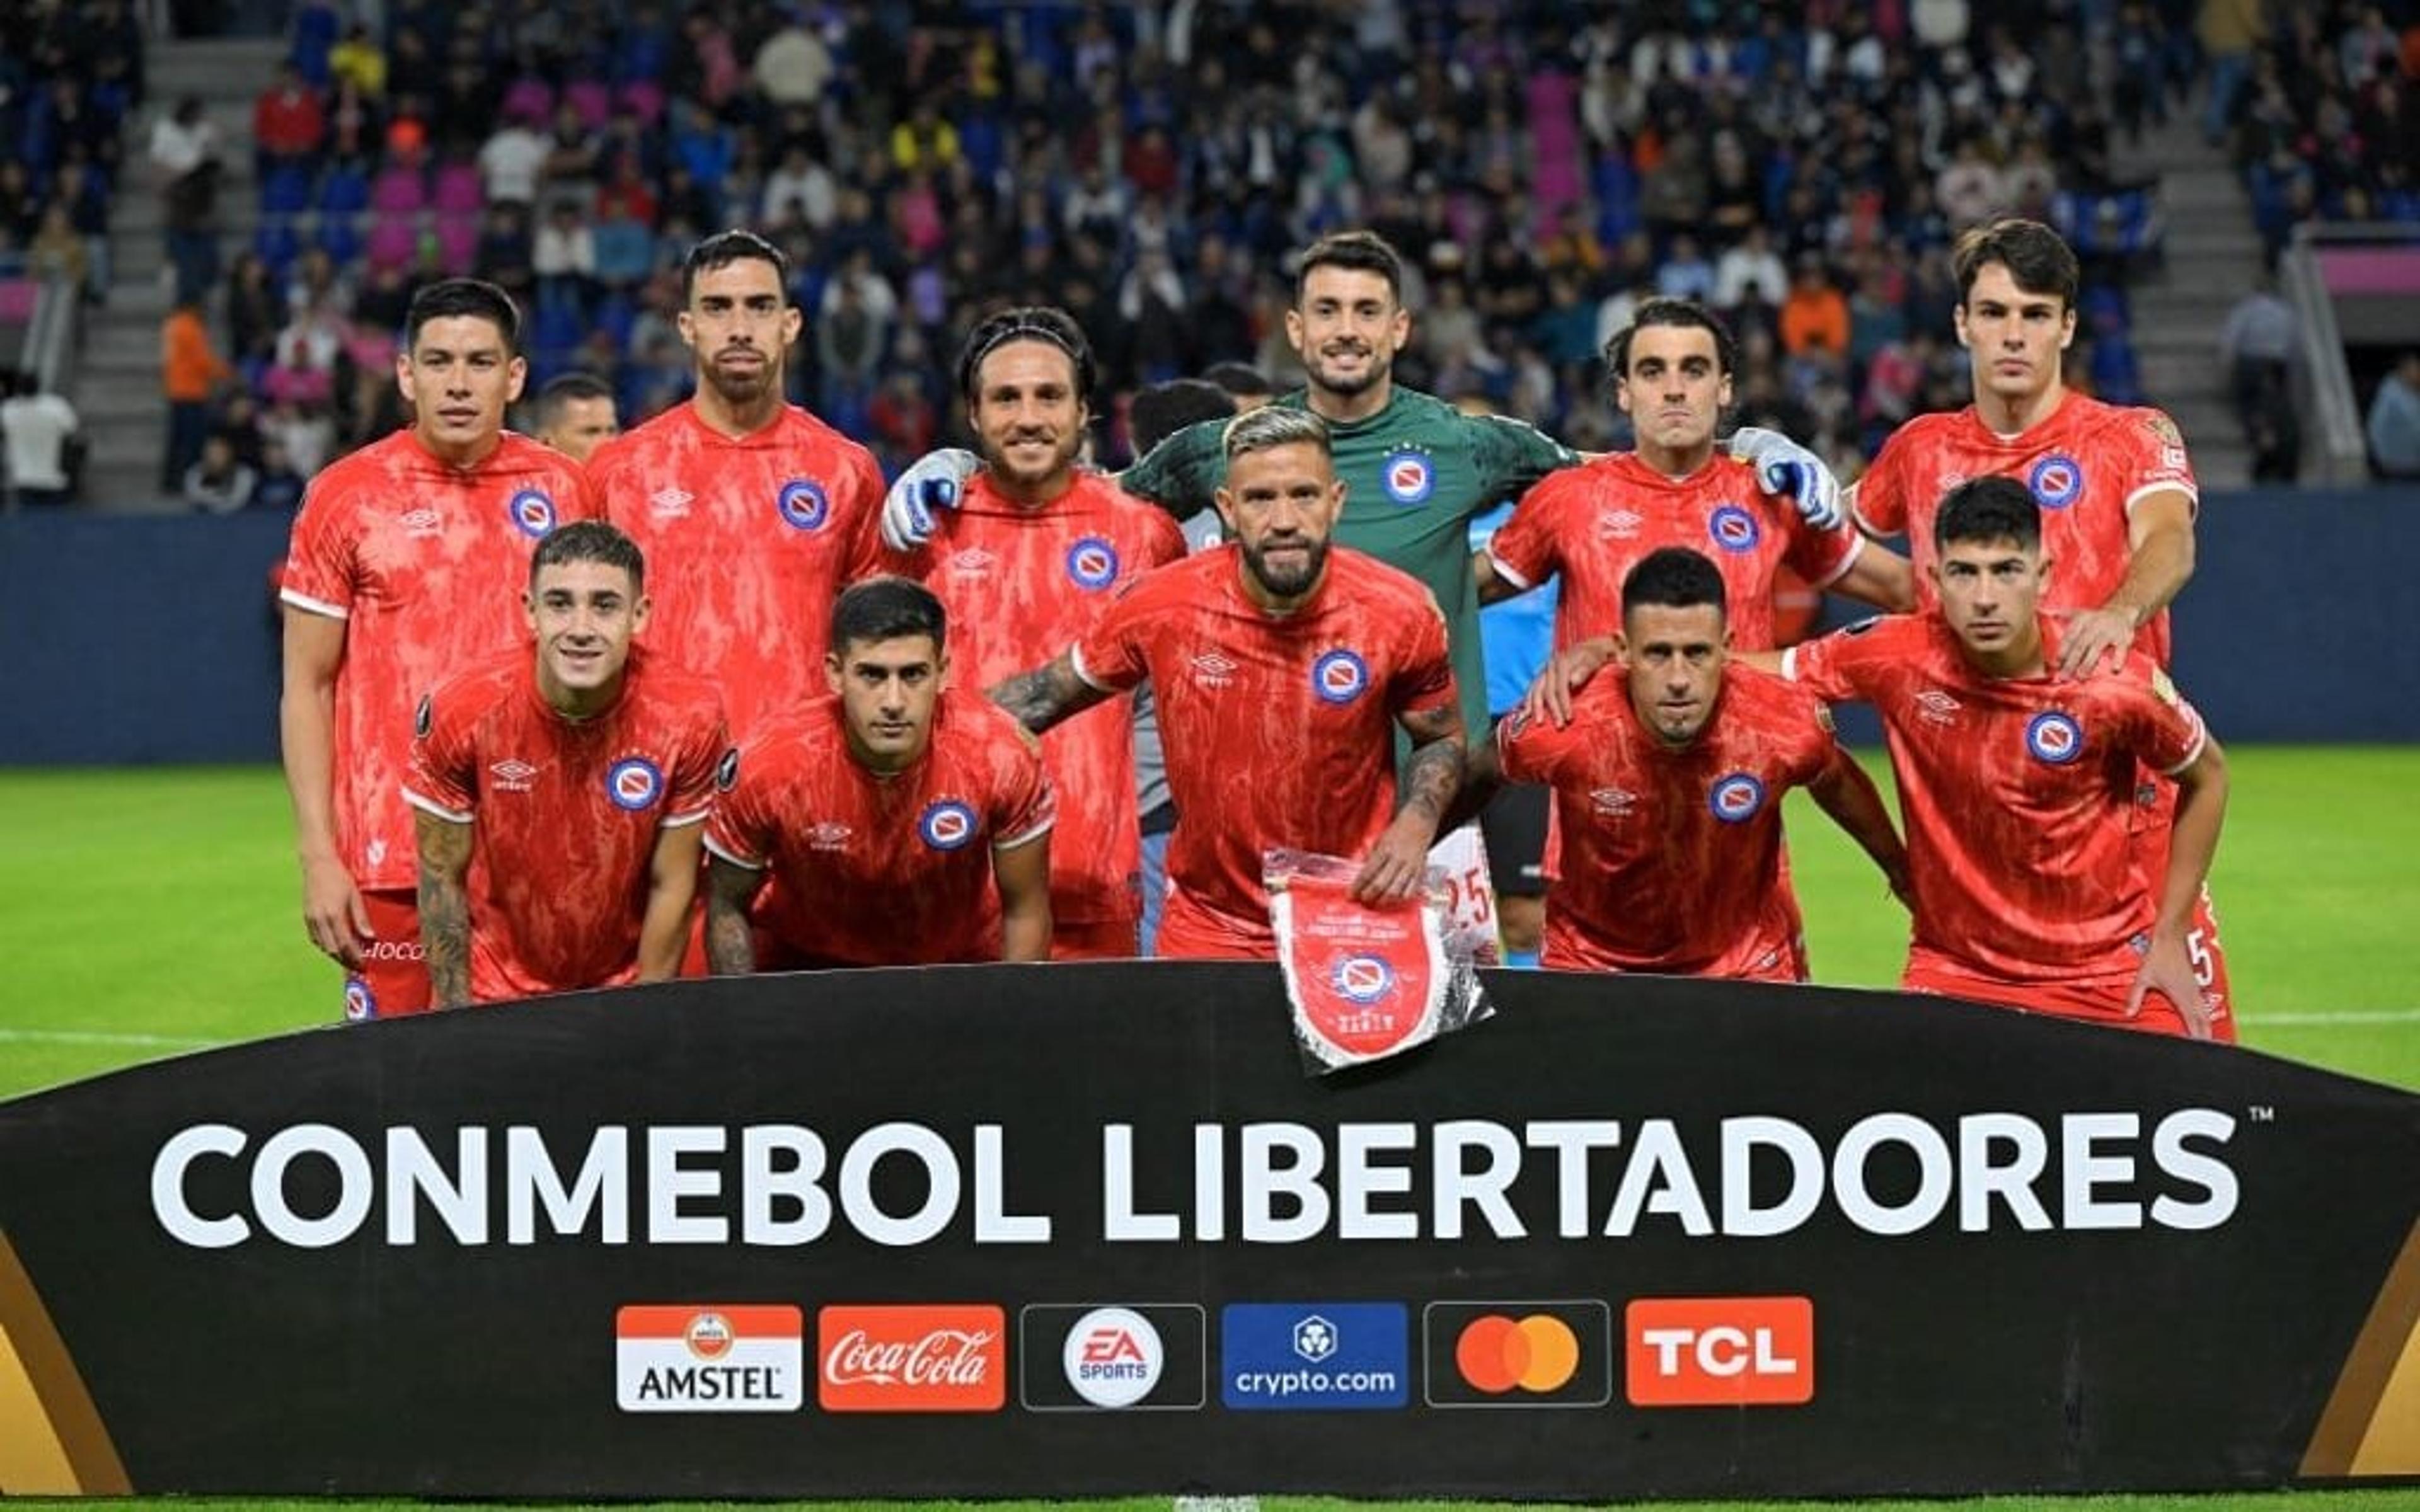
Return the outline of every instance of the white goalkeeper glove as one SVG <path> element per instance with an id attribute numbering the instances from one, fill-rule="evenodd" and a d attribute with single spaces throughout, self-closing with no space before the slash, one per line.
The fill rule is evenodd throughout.
<path id="1" fill-rule="evenodd" d="M 1816 455 L 1779 431 L 1745 426 L 1730 436 L 1727 446 L 1730 456 L 1752 466 L 1761 486 L 1769 493 L 1791 498 L 1803 519 L 1819 530 L 1834 531 L 1845 522 L 1839 486 L 1828 468 Z"/>
<path id="2" fill-rule="evenodd" d="M 908 468 L 891 486 L 883 503 L 880 529 L 884 544 L 895 551 L 908 552 L 923 546 L 936 530 L 935 509 L 957 507 L 965 480 L 979 469 L 979 459 L 972 452 L 946 447 L 927 454 Z"/>

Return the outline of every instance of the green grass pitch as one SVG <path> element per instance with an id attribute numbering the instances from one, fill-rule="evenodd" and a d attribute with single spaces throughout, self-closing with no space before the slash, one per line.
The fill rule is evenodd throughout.
<path id="1" fill-rule="evenodd" d="M 8 815 L 0 885 L 0 1093 L 12 1095 L 190 1049 L 326 1024 L 340 1016 L 339 979 L 302 938 L 287 810 L 278 775 L 266 767 L 104 771 L 0 770 L 0 811 Z M 2420 748 L 2246 748 L 2230 751 L 2233 795 L 2213 884 L 2246 1045 L 2402 1088 L 2420 1088 L 2420 976 L 2407 956 L 2420 903 Z M 1905 920 L 1865 859 L 1797 795 L 1790 813 L 1793 872 L 1819 981 L 1884 986 L 1895 980 L 1905 941 Z M 1865 1509 L 2057 1507 L 2093 1512 L 2420 1512 L 2420 1489 L 2351 1492 L 1865 1503 Z M 1271 1508 L 1346 1507 L 1355 1504 L 1271 1498 Z M 1096 1504 L 1166 1508 L 1164 1498 Z M 258 1506 L 259 1503 L 192 1502 L 195 1508 Z"/>

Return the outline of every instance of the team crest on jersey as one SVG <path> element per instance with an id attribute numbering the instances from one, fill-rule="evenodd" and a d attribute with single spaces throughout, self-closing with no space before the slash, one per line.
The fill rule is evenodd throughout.
<path id="1" fill-rule="evenodd" d="M 1435 483 L 1435 461 L 1424 452 L 1415 448 L 1403 448 L 1390 453 L 1384 458 L 1381 467 L 1382 488 L 1399 505 L 1413 506 L 1425 502 L 1433 493 Z"/>
<path id="2" fill-rule="evenodd" d="M 1351 650 L 1339 649 L 1326 653 L 1315 661 L 1311 670 L 1313 690 L 1324 702 L 1340 705 L 1349 703 L 1365 690 L 1369 682 L 1369 671 L 1365 661 Z"/>
<path id="3" fill-rule="evenodd" d="M 663 788 L 663 777 L 659 767 L 644 757 L 629 757 L 615 763 L 608 769 L 605 780 L 608 795 L 616 806 L 628 811 L 636 812 L 647 809 L 657 801 Z"/>
<path id="4" fill-rule="evenodd" d="M 811 480 L 799 479 L 783 484 L 777 496 L 777 508 L 783 521 L 798 530 L 812 531 L 820 529 L 829 518 L 829 499 L 822 486 Z"/>
<path id="5" fill-rule="evenodd" d="M 2074 762 L 2083 752 L 2084 738 L 2081 727 L 2073 717 L 2061 711 L 2048 711 L 2036 716 L 2027 724 L 2024 737 L 2027 749 L 2038 760 L 2053 765 L 2064 765 Z"/>
<path id="6" fill-rule="evenodd" d="M 365 1021 L 377 1017 L 377 1005 L 374 993 L 365 980 L 357 977 L 347 977 L 344 988 L 344 1013 L 349 1021 Z"/>
<path id="7" fill-rule="evenodd" d="M 1741 824 L 1754 818 L 1765 805 L 1767 794 L 1764 784 L 1750 773 L 1737 772 L 1719 779 L 1709 791 L 1709 809 L 1716 819 L 1727 824 Z"/>
<path id="8" fill-rule="evenodd" d="M 1388 995 L 1396 980 L 1392 967 L 1382 958 L 1372 954 L 1354 954 L 1336 960 L 1329 973 L 1330 984 L 1338 994 L 1350 1002 L 1360 1005 L 1374 1003 Z"/>
<path id="9" fill-rule="evenodd" d="M 2027 486 L 2039 503 L 2045 509 L 2061 509 L 2072 504 L 2084 487 L 2084 473 L 2080 464 L 2065 453 L 2054 453 L 2034 463 L 2027 475 Z"/>
<path id="10" fill-rule="evenodd" d="M 1708 520 L 1708 534 L 1715 546 L 1727 552 L 1740 554 L 1754 550 L 1761 540 L 1761 527 L 1755 516 L 1738 504 L 1723 504 L 1713 510 Z"/>
<path id="11" fill-rule="evenodd" d="M 515 527 L 532 539 L 542 538 L 553 529 L 557 521 L 555 505 L 550 496 L 541 489 L 531 487 L 515 492 L 508 503 L 508 514 Z"/>
<path id="12" fill-rule="evenodd" d="M 1119 555 L 1111 542 L 1097 536 L 1085 536 L 1074 543 L 1065 553 L 1064 563 L 1067 577 L 1079 587 L 1089 591 L 1096 591 L 1109 586 L 1116 580 L 1121 566 Z"/>
<path id="13" fill-rule="evenodd" d="M 977 814 L 970 805 L 958 799 L 941 799 L 930 804 L 920 816 L 918 826 L 920 838 L 932 850 L 946 852 L 962 848 L 973 839 L 978 827 Z"/>

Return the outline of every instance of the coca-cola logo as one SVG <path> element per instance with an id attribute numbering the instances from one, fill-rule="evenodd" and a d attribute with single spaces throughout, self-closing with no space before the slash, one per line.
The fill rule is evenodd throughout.
<path id="1" fill-rule="evenodd" d="M 1005 1319 L 1001 1307 L 986 1304 L 828 1305 L 818 1314 L 819 1404 L 828 1412 L 992 1412 L 1004 1407 Z"/>

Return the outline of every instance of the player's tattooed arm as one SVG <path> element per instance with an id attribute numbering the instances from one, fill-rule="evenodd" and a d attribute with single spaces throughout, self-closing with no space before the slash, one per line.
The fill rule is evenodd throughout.
<path id="1" fill-rule="evenodd" d="M 732 863 L 719 855 L 710 855 L 707 864 L 705 940 L 708 970 L 715 975 L 744 975 L 755 971 L 753 934 L 747 908 L 765 880 L 765 872 Z"/>
<path id="2" fill-rule="evenodd" d="M 1461 781 L 1455 795 L 1437 828 L 1439 833 L 1449 833 L 1478 818 L 1503 786 L 1504 780 L 1500 751 L 1495 733 L 1491 733 L 1466 751 Z"/>
<path id="3" fill-rule="evenodd" d="M 986 696 L 1019 720 L 1030 731 L 1039 735 L 1066 718 L 1111 697 L 1110 691 L 1094 687 L 1077 672 L 1071 652 L 1064 653 L 1046 666 L 1007 679 L 988 690 Z"/>
<path id="4" fill-rule="evenodd" d="M 1395 817 L 1372 850 L 1355 882 L 1353 895 L 1361 902 L 1389 902 L 1413 896 L 1425 878 L 1427 854 L 1461 783 L 1465 759 L 1463 733 L 1457 706 L 1450 702 L 1440 709 L 1400 712 L 1398 721 L 1412 738 L 1413 748 L 1400 780 L 1401 800 Z"/>
<path id="5" fill-rule="evenodd" d="M 414 813 L 418 857 L 417 906 L 433 1008 L 445 1009 L 463 1006 L 470 1001 L 469 927 L 466 878 L 473 846 L 473 824 L 453 822 L 421 810 Z"/>

